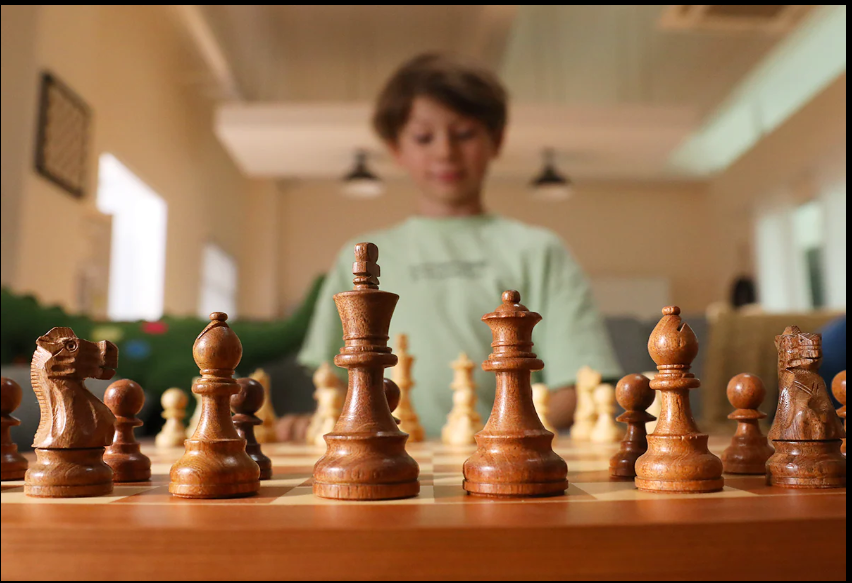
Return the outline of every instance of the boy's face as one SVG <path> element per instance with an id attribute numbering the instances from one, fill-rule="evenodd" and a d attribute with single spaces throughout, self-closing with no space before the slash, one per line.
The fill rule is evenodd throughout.
<path id="1" fill-rule="evenodd" d="M 436 101 L 427 97 L 418 97 L 413 100 L 408 121 L 399 133 L 397 143 L 391 146 L 391 150 L 398 164 L 405 168 L 417 185 L 423 196 L 450 207 L 461 206 L 478 200 L 489 164 L 499 153 L 499 146 L 482 122 L 458 113 Z"/>

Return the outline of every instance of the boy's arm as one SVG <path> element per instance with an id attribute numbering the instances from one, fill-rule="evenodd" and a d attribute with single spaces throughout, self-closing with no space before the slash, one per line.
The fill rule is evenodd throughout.
<path id="1" fill-rule="evenodd" d="M 333 298 L 334 294 L 351 289 L 352 269 L 352 251 L 351 246 L 345 246 L 338 255 L 328 274 L 320 292 L 304 343 L 297 357 L 298 362 L 313 372 L 324 362 L 331 362 L 343 344 L 343 328 Z M 336 367 L 331 367 L 337 372 L 346 372 Z"/>
<path id="2" fill-rule="evenodd" d="M 584 366 L 588 366 L 600 372 L 603 378 L 619 378 L 621 372 L 603 321 L 592 299 L 590 286 L 585 276 L 564 245 L 556 237 L 546 248 L 542 268 L 541 313 L 544 319 L 541 325 L 541 334 L 536 341 L 537 352 L 545 363 L 544 381 L 553 391 L 550 403 L 550 419 L 556 428 L 564 428 L 571 424 L 576 403 L 575 384 L 577 371 Z"/>

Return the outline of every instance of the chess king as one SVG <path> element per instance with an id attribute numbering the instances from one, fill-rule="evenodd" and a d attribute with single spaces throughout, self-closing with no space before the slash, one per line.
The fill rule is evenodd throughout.
<path id="1" fill-rule="evenodd" d="M 391 411 L 397 404 L 389 404 L 388 386 L 399 396 L 397 385 L 384 378 L 384 369 L 396 365 L 398 360 L 388 345 L 388 331 L 399 296 L 379 289 L 378 247 L 371 243 L 358 243 L 355 248 L 355 262 L 353 266 L 353 290 L 337 293 L 334 298 L 343 326 L 345 345 L 334 359 L 336 366 L 348 369 L 348 389 L 342 413 L 332 432 L 324 436 L 327 446 L 326 455 L 315 464 L 313 490 L 315 495 L 325 498 L 355 500 L 376 500 L 415 497 L 420 491 L 418 463 L 404 450 L 408 435 L 399 430 Z"/>
<path id="2" fill-rule="evenodd" d="M 802 332 L 797 326 L 787 327 L 782 336 L 775 337 L 779 361 L 779 402 L 774 422 L 768 437 L 774 444 L 776 452 L 767 463 L 767 481 L 770 485 L 792 488 L 830 488 L 846 486 L 846 461 L 841 452 L 842 439 L 846 437 L 843 425 L 829 398 L 824 381 L 818 373 L 822 358 L 822 335 Z"/>
<path id="3" fill-rule="evenodd" d="M 108 380 L 113 377 L 118 360 L 118 349 L 113 343 L 105 341 L 94 343 L 78 338 L 70 328 L 55 328 L 38 339 L 31 367 L 32 384 L 40 405 L 41 417 L 33 445 L 38 460 L 25 475 L 25 491 L 27 495 L 41 497 L 67 497 L 104 495 L 112 491 L 113 472 L 103 461 L 104 448 L 113 442 L 115 417 L 108 407 L 90 393 L 83 382 L 88 378 Z"/>

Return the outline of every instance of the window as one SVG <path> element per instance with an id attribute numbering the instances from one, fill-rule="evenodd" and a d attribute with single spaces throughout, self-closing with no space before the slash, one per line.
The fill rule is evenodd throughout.
<path id="1" fill-rule="evenodd" d="M 218 246 L 212 243 L 207 243 L 204 248 L 202 263 L 202 271 L 199 307 L 199 317 L 207 319 L 212 312 L 226 312 L 231 320 L 236 316 L 238 273 L 236 261 Z"/>
<path id="2" fill-rule="evenodd" d="M 103 213 L 112 215 L 112 225 L 108 303 L 108 316 L 114 320 L 159 320 L 163 314 L 167 213 L 167 205 L 163 199 L 108 152 L 100 156 L 97 202 L 98 209 Z"/>
<path id="3" fill-rule="evenodd" d="M 764 206 L 758 216 L 755 235 L 758 265 L 759 290 L 762 307 L 768 311 L 781 312 L 828 308 L 846 309 L 846 191 L 844 183 L 824 189 L 820 196 L 809 202 L 798 206 L 779 199 L 771 205 Z"/>

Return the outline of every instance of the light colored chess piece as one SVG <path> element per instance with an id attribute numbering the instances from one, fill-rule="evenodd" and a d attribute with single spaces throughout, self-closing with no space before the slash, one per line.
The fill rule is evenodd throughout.
<path id="1" fill-rule="evenodd" d="M 597 420 L 590 437 L 591 441 L 597 443 L 613 443 L 621 441 L 624 435 L 622 430 L 615 420 L 616 406 L 616 393 L 614 387 L 609 384 L 601 384 L 594 391 L 593 398 L 596 408 Z"/>
<path id="2" fill-rule="evenodd" d="M 542 383 L 537 383 L 532 385 L 532 396 L 535 409 L 542 423 L 547 430 L 554 434 L 553 443 L 555 443 L 558 437 L 558 431 L 551 425 L 547 419 L 549 412 L 550 391 L 547 385 Z"/>
<path id="3" fill-rule="evenodd" d="M 277 422 L 277 417 L 271 399 L 271 380 L 269 375 L 262 369 L 257 369 L 250 377 L 260 383 L 264 390 L 264 401 L 262 406 L 255 414 L 262 422 L 262 424 L 254 428 L 255 436 L 258 443 L 272 443 L 276 441 L 275 427 Z"/>
<path id="4" fill-rule="evenodd" d="M 200 421 L 201 415 L 201 408 L 202 396 L 193 392 L 193 396 L 195 397 L 196 405 L 192 416 L 189 421 L 186 432 L 186 437 L 191 438 L 194 434 Z M 200 379 L 200 377 L 194 377 L 192 383 L 193 387 Z"/>
<path id="5" fill-rule="evenodd" d="M 453 408 L 448 417 L 447 423 L 442 430 L 442 440 L 444 444 L 458 446 L 475 444 L 474 436 L 483 428 L 481 417 L 476 411 L 476 386 L 473 380 L 473 374 L 474 364 L 464 352 L 451 366 L 454 371 L 454 379 L 450 386 L 453 391 Z"/>
<path id="6" fill-rule="evenodd" d="M 596 409 L 593 397 L 594 390 L 601 384 L 602 378 L 600 373 L 585 365 L 577 373 L 576 391 L 577 395 L 577 407 L 574 422 L 570 434 L 572 439 L 578 441 L 589 441 L 597 419 Z"/>
<path id="7" fill-rule="evenodd" d="M 325 446 L 324 435 L 332 432 L 341 413 L 345 396 L 345 391 L 341 384 L 340 380 L 334 373 L 329 363 L 325 362 L 319 367 L 312 378 L 316 388 L 315 389 L 314 397 L 317 402 L 317 409 L 312 417 L 306 433 L 306 443 L 313 445 Z"/>
<path id="8" fill-rule="evenodd" d="M 657 420 L 662 410 L 662 391 L 655 391 L 655 399 L 651 406 L 646 411 L 656 419 L 646 424 L 646 430 L 648 435 L 654 434 L 658 421 Z M 649 372 L 641 373 L 650 380 L 654 380 L 657 373 L 656 372 Z"/>
<path id="9" fill-rule="evenodd" d="M 415 385 L 410 374 L 415 359 L 408 352 L 408 337 L 404 334 L 399 334 L 396 339 L 395 353 L 398 359 L 398 364 L 391 369 L 391 378 L 400 389 L 400 403 L 392 414 L 400 420 L 399 429 L 409 435 L 409 442 L 422 442 L 425 438 L 425 432 L 414 409 L 411 399 L 411 391 Z"/>
<path id="10" fill-rule="evenodd" d="M 166 421 L 162 429 L 155 438 L 155 445 L 160 448 L 182 447 L 186 438 L 186 430 L 183 424 L 183 420 L 186 415 L 186 409 L 188 402 L 188 398 L 185 392 L 178 388 L 170 388 L 163 393 L 161 397 L 161 404 L 164 410 L 162 416 Z"/>

